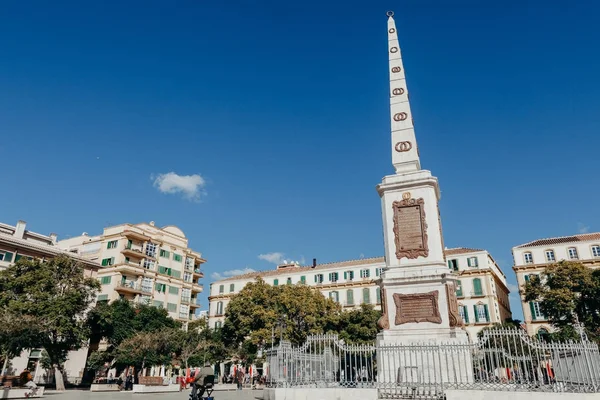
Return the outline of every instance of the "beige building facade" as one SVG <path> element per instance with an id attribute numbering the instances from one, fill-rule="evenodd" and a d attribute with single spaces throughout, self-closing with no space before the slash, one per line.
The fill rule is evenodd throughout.
<path id="1" fill-rule="evenodd" d="M 513 270 L 515 271 L 518 285 L 521 289 L 532 276 L 540 275 L 548 265 L 564 260 L 579 262 L 591 268 L 600 268 L 600 232 L 535 240 L 512 248 L 514 263 Z M 522 294 L 521 300 L 526 328 L 529 335 L 535 335 L 552 332 L 553 328 L 541 311 L 538 302 L 527 302 Z"/>
<path id="2" fill-rule="evenodd" d="M 73 253 L 69 253 L 57 246 L 57 234 L 44 235 L 27 230 L 27 225 L 25 221 L 19 221 L 14 226 L 0 222 L 0 271 L 22 258 L 46 260 L 61 255 L 68 255 L 74 260 L 81 263 L 84 268 L 84 274 L 89 277 L 96 277 L 100 266 L 97 262 Z M 22 352 L 20 356 L 10 361 L 8 373 L 18 374 L 26 368 L 30 369 L 36 382 L 43 382 L 48 374 L 41 366 L 42 349 L 30 349 Z M 83 375 L 87 356 L 87 348 L 83 348 L 77 351 L 70 352 L 64 366 L 68 382 L 75 383 L 80 381 Z"/>
<path id="3" fill-rule="evenodd" d="M 232 296 L 240 292 L 246 284 L 254 281 L 259 277 L 270 285 L 306 284 L 320 291 L 323 295 L 336 301 L 346 310 L 358 307 L 363 303 L 372 304 L 379 310 L 381 306 L 381 294 L 378 281 L 385 265 L 384 257 L 377 257 L 310 266 L 280 265 L 274 270 L 249 273 L 213 282 L 210 286 L 208 319 L 209 327 L 218 329 L 223 325 L 227 306 Z M 465 328 L 471 338 L 475 341 L 477 333 L 484 327 L 499 323 L 512 316 L 508 299 L 509 292 L 505 276 L 487 251 L 462 248 L 444 250 L 449 268 L 454 274 L 458 275 L 460 284 L 457 290 L 457 296 L 460 306 L 459 311 L 465 323 Z"/>
<path id="4" fill-rule="evenodd" d="M 91 236 L 86 234 L 57 242 L 58 247 L 100 264 L 98 275 L 101 285 L 98 301 L 112 301 L 122 298 L 133 302 L 165 308 L 171 317 L 186 324 L 190 321 L 196 319 L 196 311 L 200 306 L 197 296 L 204 290 L 199 280 L 204 276 L 200 266 L 206 262 L 200 253 L 189 248 L 186 236 L 180 229 L 174 226 L 157 227 L 154 222 L 135 224 L 123 224 L 105 228 L 101 235 Z"/>

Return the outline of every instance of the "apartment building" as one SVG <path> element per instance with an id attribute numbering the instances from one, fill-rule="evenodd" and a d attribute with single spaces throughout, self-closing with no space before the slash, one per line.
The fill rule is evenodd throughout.
<path id="1" fill-rule="evenodd" d="M 174 226 L 157 227 L 154 222 L 135 224 L 123 224 L 105 228 L 101 235 L 91 236 L 85 233 L 80 236 L 58 241 L 57 246 L 85 258 L 101 264 L 97 275 L 102 287 L 97 300 L 110 302 L 122 298 L 133 302 L 165 308 L 171 317 L 186 323 L 197 318 L 196 311 L 200 306 L 197 296 L 204 290 L 199 280 L 203 277 L 201 266 L 205 261 L 200 253 L 192 250 L 188 246 L 188 240 L 182 231 Z"/>
<path id="2" fill-rule="evenodd" d="M 309 266 L 281 265 L 274 270 L 249 273 L 213 282 L 210 286 L 209 301 L 209 326 L 217 329 L 221 327 L 225 318 L 224 314 L 231 297 L 240 291 L 244 286 L 260 277 L 271 285 L 304 284 L 314 287 L 324 295 L 339 303 L 347 310 L 357 307 L 364 303 L 373 304 L 378 310 L 381 306 L 381 293 L 377 282 L 386 262 L 383 257 L 370 258 Z M 474 340 L 477 332 L 486 326 L 501 322 L 511 317 L 506 278 L 498 266 L 487 251 L 461 248 L 445 250 L 450 269 L 461 277 L 457 292 L 461 313 L 465 322 L 465 327 Z"/>
<path id="3" fill-rule="evenodd" d="M 83 266 L 85 275 L 89 277 L 96 277 L 100 266 L 97 262 L 73 253 L 69 253 L 57 246 L 57 234 L 44 235 L 27 230 L 27 225 L 25 221 L 18 221 L 15 226 L 0 223 L 0 271 L 22 258 L 46 260 L 61 255 L 68 255 Z M 10 372 L 18 374 L 25 368 L 29 368 L 38 383 L 42 381 L 46 372 L 39 363 L 42 355 L 42 349 L 32 349 L 23 351 L 20 356 L 11 360 Z M 77 383 L 83 375 L 87 354 L 87 348 L 83 348 L 77 351 L 70 352 L 64 366 L 68 382 Z"/>
<path id="4" fill-rule="evenodd" d="M 517 277 L 517 282 L 520 288 L 529 280 L 532 275 L 540 275 L 548 265 L 564 260 L 579 262 L 592 268 L 600 267 L 600 232 L 569 236 L 539 239 L 512 248 L 514 263 L 513 269 Z M 529 335 L 542 334 L 554 330 L 541 311 L 538 302 L 526 302 L 522 294 L 521 300 L 526 328 Z"/>

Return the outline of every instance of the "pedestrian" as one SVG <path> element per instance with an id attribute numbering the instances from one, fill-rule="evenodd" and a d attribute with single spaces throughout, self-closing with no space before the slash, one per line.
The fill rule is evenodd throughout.
<path id="1" fill-rule="evenodd" d="M 243 380 L 244 382 L 245 375 L 241 367 L 238 367 L 236 374 L 237 384 L 237 390 L 242 390 L 243 386 Z"/>

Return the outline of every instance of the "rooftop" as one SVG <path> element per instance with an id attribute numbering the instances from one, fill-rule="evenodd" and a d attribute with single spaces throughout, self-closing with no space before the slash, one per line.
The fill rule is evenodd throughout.
<path id="1" fill-rule="evenodd" d="M 567 243 L 579 242 L 596 240 L 600 240 L 600 231 L 595 233 L 578 234 L 576 235 L 559 237 L 540 239 L 536 240 L 520 245 L 519 245 L 514 248 L 520 248 L 553 245 Z"/>

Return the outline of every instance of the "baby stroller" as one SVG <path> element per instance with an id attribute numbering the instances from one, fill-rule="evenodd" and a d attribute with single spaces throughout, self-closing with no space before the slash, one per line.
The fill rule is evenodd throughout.
<path id="1" fill-rule="evenodd" d="M 215 399 L 211 396 L 214 389 L 214 385 L 215 377 L 214 375 L 210 375 L 203 378 L 203 382 L 202 385 L 198 385 L 197 390 L 193 390 L 189 398 L 191 400 L 203 400 L 201 399 L 209 400 L 213 400 Z M 202 397 L 204 393 L 207 397 Z M 197 392 L 200 391 L 200 394 Z"/>

